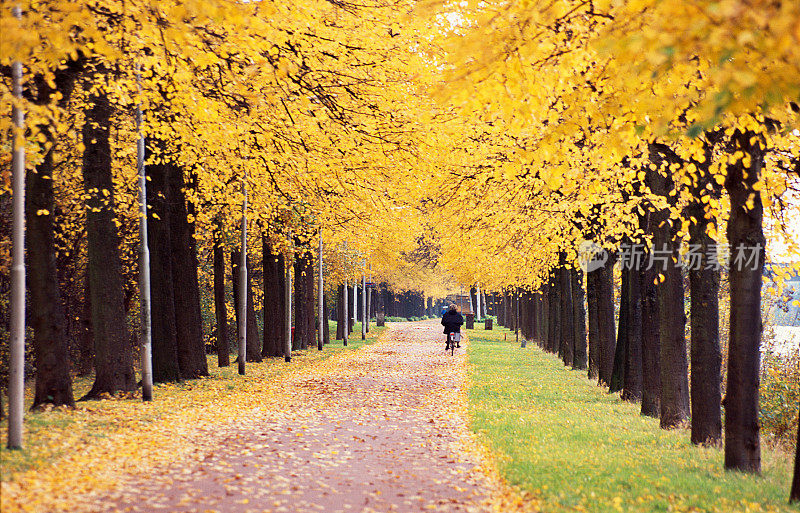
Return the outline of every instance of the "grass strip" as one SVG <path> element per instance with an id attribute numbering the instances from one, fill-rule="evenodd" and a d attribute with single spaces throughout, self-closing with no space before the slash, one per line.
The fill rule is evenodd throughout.
<path id="1" fill-rule="evenodd" d="M 628 403 L 587 379 L 585 371 L 567 369 L 556 356 L 545 353 L 533 344 L 522 350 L 514 341 L 514 335 L 504 328 L 495 331 L 469 330 L 468 362 L 470 383 L 469 398 L 471 428 L 488 448 L 502 477 L 512 486 L 536 498 L 543 511 L 639 512 L 694 511 L 722 512 L 799 511 L 787 504 L 791 475 L 791 456 L 783 451 L 767 448 L 762 449 L 762 475 L 752 475 L 723 471 L 723 450 L 692 446 L 686 429 L 667 431 L 659 429 L 658 420 L 641 416 L 638 404 Z"/>

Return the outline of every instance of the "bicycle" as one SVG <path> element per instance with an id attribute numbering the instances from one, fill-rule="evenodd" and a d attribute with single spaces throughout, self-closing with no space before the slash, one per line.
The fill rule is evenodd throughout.
<path id="1" fill-rule="evenodd" d="M 451 354 L 453 356 L 456 345 L 460 343 L 461 336 L 460 332 L 450 332 L 447 337 L 445 353 L 450 350 Z"/>

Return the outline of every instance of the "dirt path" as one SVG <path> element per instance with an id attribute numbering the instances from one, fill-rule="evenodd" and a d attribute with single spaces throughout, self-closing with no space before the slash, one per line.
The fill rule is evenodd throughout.
<path id="1" fill-rule="evenodd" d="M 236 423 L 197 433 L 190 442 L 196 446 L 189 457 L 141 477 L 123 479 L 112 494 L 93 497 L 87 506 L 102 507 L 104 511 L 257 512 L 352 512 L 489 511 L 488 502 L 498 491 L 481 470 L 481 462 L 467 433 L 464 415 L 464 348 L 453 357 L 445 353 L 438 323 L 397 323 L 378 343 L 342 357 L 321 369 L 312 369 L 311 373 L 295 374 L 275 384 L 275 393 L 266 396 L 262 407 L 244 414 Z"/>

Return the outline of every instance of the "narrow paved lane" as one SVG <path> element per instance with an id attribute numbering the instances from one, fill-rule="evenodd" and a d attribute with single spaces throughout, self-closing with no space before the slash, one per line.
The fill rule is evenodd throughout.
<path id="1" fill-rule="evenodd" d="M 218 432 L 198 432 L 192 457 L 152 471 L 149 476 L 125 479 L 112 494 L 91 498 L 95 507 L 103 505 L 105 511 L 256 512 L 356 512 L 485 511 L 496 490 L 480 469 L 481 463 L 467 433 L 464 414 L 465 349 L 453 356 L 444 353 L 440 326 L 434 322 L 397 324 L 376 344 L 338 358 L 310 373 L 296 373 L 275 384 L 274 394 L 266 394 L 262 407 L 247 413 L 234 424 L 219 426 Z"/>

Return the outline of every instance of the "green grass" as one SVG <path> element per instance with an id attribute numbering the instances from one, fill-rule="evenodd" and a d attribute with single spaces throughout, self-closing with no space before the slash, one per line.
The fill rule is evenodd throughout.
<path id="1" fill-rule="evenodd" d="M 724 471 L 722 449 L 691 446 L 688 430 L 666 431 L 659 429 L 658 420 L 640 416 L 638 405 L 623 402 L 586 378 L 585 371 L 567 370 L 556 356 L 550 355 L 529 344 L 527 349 L 520 349 L 507 330 L 469 330 L 470 411 L 472 428 L 492 454 L 502 477 L 511 485 L 539 500 L 543 511 L 618 511 L 645 512 L 678 511 L 799 511 L 787 504 L 791 478 L 791 455 L 778 450 L 762 449 L 762 475 L 756 476 Z"/>
<path id="2" fill-rule="evenodd" d="M 239 376 L 233 354 L 230 367 L 218 368 L 216 354 L 207 355 L 209 377 L 176 383 L 163 383 L 154 385 L 154 401 L 142 404 L 141 396 L 79 402 L 76 409 L 58 408 L 33 412 L 26 410 L 24 422 L 24 449 L 9 451 L 6 447 L 8 424 L 7 417 L 0 422 L 0 481 L 13 480 L 16 474 L 50 465 L 65 452 L 127 429 L 138 429 L 169 416 L 178 415 L 183 408 L 207 408 L 225 392 L 224 396 L 236 392 L 258 394 L 263 384 L 279 378 L 292 370 L 315 364 L 338 354 L 355 350 L 375 342 L 385 328 L 371 326 L 366 341 L 361 341 L 359 323 L 355 327 L 357 336 L 351 336 L 347 347 L 343 347 L 341 341 L 335 341 L 335 321 L 331 329 L 331 343 L 319 352 L 316 347 L 303 351 L 293 351 L 292 364 L 286 364 L 282 358 L 272 358 L 260 363 L 247 363 L 246 376 Z M 75 377 L 73 384 L 75 398 L 80 398 L 91 388 L 93 377 Z M 26 404 L 29 408 L 33 401 L 33 380 L 26 383 Z"/>

